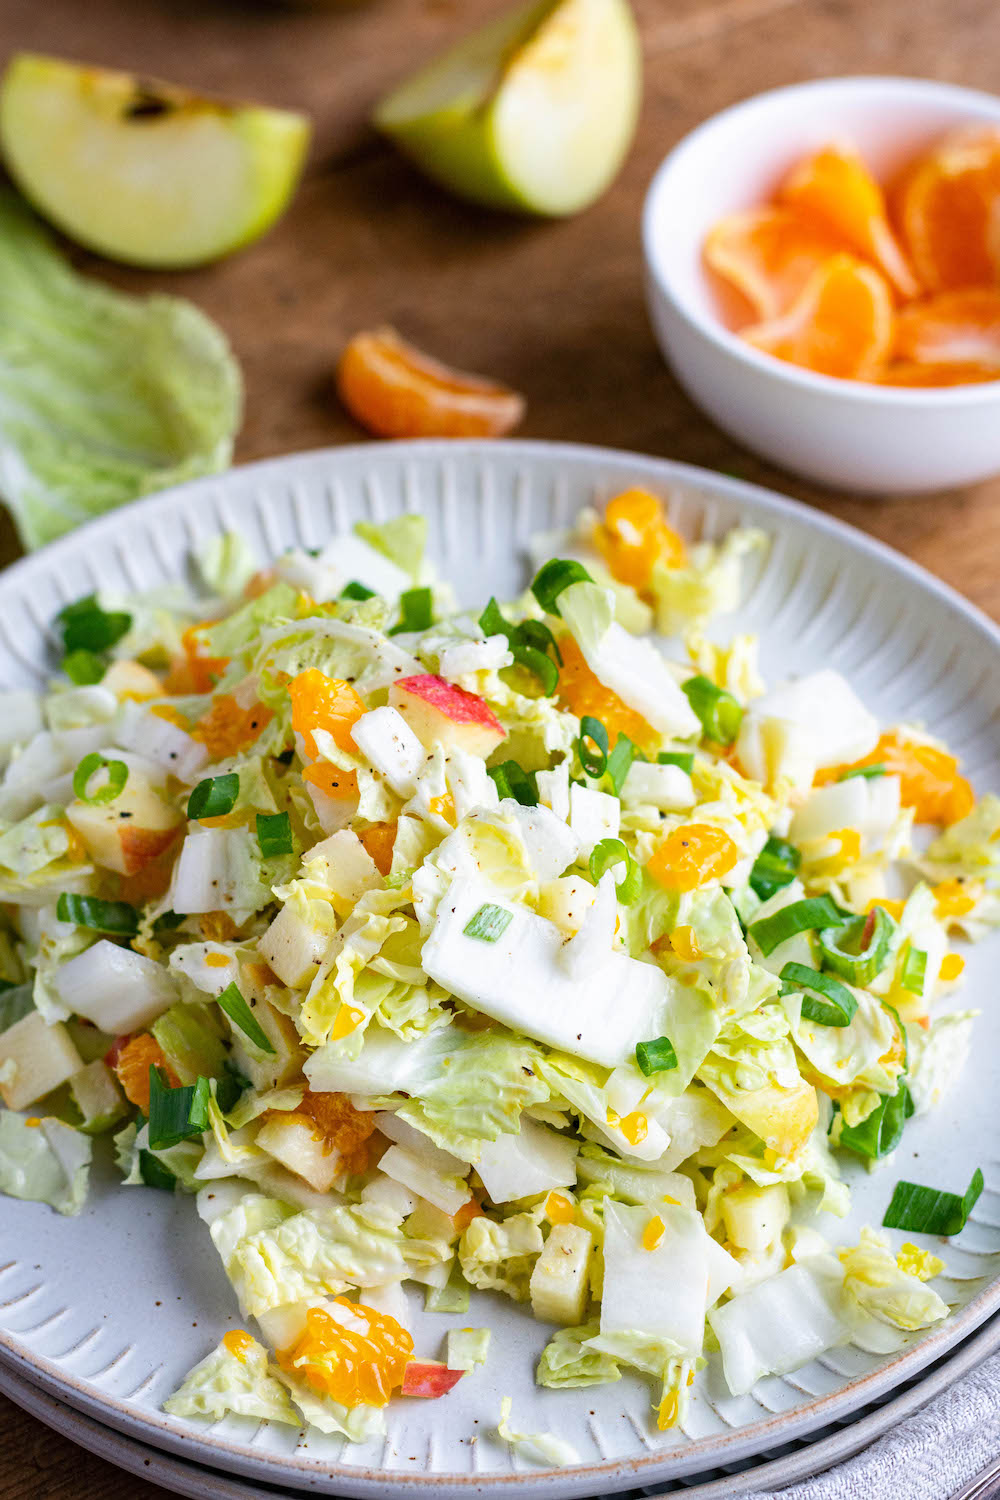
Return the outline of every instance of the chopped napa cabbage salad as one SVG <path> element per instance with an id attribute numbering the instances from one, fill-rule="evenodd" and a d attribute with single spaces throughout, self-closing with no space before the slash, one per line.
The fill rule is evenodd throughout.
<path id="1" fill-rule="evenodd" d="M 934 1107 L 961 1070 L 975 1016 L 953 1003 L 963 963 L 952 944 L 986 935 L 1000 915 L 1000 801 L 976 798 L 946 748 L 908 724 L 882 723 L 835 671 L 765 685 L 750 636 L 717 646 L 704 633 L 709 616 L 738 607 L 744 566 L 765 539 L 749 531 L 687 548 L 652 495 L 630 490 L 541 553 L 530 591 L 460 612 L 423 557 L 424 523 L 411 515 L 260 566 L 240 537 L 218 539 L 198 562 L 203 593 L 79 599 L 52 622 L 61 655 L 48 692 L 7 694 L 0 754 L 0 1189 L 73 1214 L 83 1205 L 93 1144 L 110 1135 L 127 1186 L 191 1194 L 253 1332 L 233 1331 L 191 1373 L 166 1408 L 177 1417 L 245 1416 L 314 1426 L 362 1442 L 379 1433 L 390 1400 L 442 1396 L 486 1357 L 489 1327 L 452 1329 L 445 1362 L 420 1348 L 412 1298 L 475 1322 L 479 1292 L 502 1293 L 547 1327 L 536 1378 L 554 1392 L 642 1375 L 661 1429 L 682 1423 L 692 1383 L 710 1358 L 737 1394 L 842 1342 L 888 1352 L 949 1311 L 930 1283 L 945 1267 L 929 1250 L 866 1230 L 857 1245 L 835 1244 L 819 1215 L 846 1213 L 851 1176 L 889 1159 L 914 1117 Z M 574 1460 L 555 1438 L 514 1434 L 504 1414 L 499 1434 L 539 1463 Z M 906 1202 L 926 1217 L 942 1194 L 907 1184 Z M 935 839 L 914 852 L 913 824 L 931 823 Z M 950 1225 L 974 1200 L 948 1196 Z"/>

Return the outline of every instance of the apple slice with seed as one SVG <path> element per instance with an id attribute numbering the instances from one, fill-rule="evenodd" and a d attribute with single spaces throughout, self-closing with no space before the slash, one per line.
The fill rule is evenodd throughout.
<path id="1" fill-rule="evenodd" d="M 300 174 L 310 133 L 307 118 L 292 112 L 201 97 L 185 89 L 120 72 L 23 52 L 12 59 L 0 84 L 0 148 L 11 176 L 36 208 L 72 239 L 113 259 L 136 265 L 164 268 L 187 267 L 214 260 L 254 240 L 272 224 L 287 205 Z"/>

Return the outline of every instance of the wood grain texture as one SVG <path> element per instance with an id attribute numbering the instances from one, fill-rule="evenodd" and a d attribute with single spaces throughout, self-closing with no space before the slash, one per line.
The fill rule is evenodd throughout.
<path id="1" fill-rule="evenodd" d="M 263 242 L 220 266 L 170 277 L 125 271 L 76 253 L 77 264 L 131 290 L 168 286 L 193 298 L 226 328 L 247 376 L 247 413 L 237 452 L 240 462 L 361 437 L 332 395 L 331 372 L 341 346 L 357 328 L 388 320 L 436 355 L 516 385 L 529 400 L 523 435 L 632 448 L 732 472 L 811 502 L 883 538 L 951 583 L 1000 619 L 1000 481 L 941 496 L 877 501 L 815 491 L 747 454 L 698 413 L 683 396 L 660 360 L 644 312 L 638 226 L 643 193 L 660 158 L 679 137 L 709 113 L 759 90 L 809 78 L 854 72 L 922 75 L 993 90 L 1000 86 L 1000 7 L 987 0 L 635 0 L 646 53 L 646 94 L 638 139 L 622 174 L 604 200 L 572 221 L 548 224 L 499 217 L 456 202 L 422 181 L 367 129 L 370 105 L 389 85 L 478 20 L 503 8 L 503 0 L 370 0 L 364 4 L 289 9 L 257 0 L 0 0 L 0 59 L 26 47 L 124 67 L 214 90 L 308 110 L 316 133 L 306 179 L 288 215 Z M 83 1454 L 0 1400 L 0 1495 L 5 1500 L 148 1500 L 163 1493 Z M 0 516 L 0 563 L 17 555 L 10 524 Z"/>

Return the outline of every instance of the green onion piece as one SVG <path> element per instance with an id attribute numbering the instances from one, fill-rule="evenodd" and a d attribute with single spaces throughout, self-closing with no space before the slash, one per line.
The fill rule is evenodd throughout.
<path id="1" fill-rule="evenodd" d="M 857 767 L 845 771 L 836 779 L 840 782 L 859 777 L 867 779 L 877 778 L 887 774 L 887 767 L 882 763 Z"/>
<path id="2" fill-rule="evenodd" d="M 142 1180 L 146 1186 L 171 1192 L 175 1191 L 177 1183 L 177 1178 L 150 1150 L 139 1150 L 139 1169 Z"/>
<path id="3" fill-rule="evenodd" d="M 99 682 L 104 675 L 106 668 L 104 660 L 93 651 L 83 648 L 78 648 L 64 656 L 61 664 L 63 673 L 79 686 L 93 685 Z"/>
<path id="4" fill-rule="evenodd" d="M 551 630 L 544 622 L 529 619 L 522 622 L 516 629 L 519 640 L 545 654 L 551 652 L 560 667 L 563 663 L 563 658 L 557 641 Z"/>
<path id="5" fill-rule="evenodd" d="M 230 1019 L 248 1038 L 255 1047 L 262 1052 L 273 1055 L 276 1050 L 256 1019 L 235 982 L 227 986 L 218 997 L 218 1003 Z"/>
<path id="6" fill-rule="evenodd" d="M 805 965 L 791 961 L 783 966 L 780 975 L 786 993 L 790 990 L 801 990 L 814 993 L 804 993 L 801 1011 L 802 1018 L 830 1027 L 841 1028 L 848 1025 L 856 1012 L 858 1003 L 856 998 L 848 988 L 837 980 Z"/>
<path id="7" fill-rule="evenodd" d="M 606 770 L 612 785 L 615 796 L 620 796 L 632 764 L 637 759 L 643 759 L 641 753 L 627 735 L 620 733 L 607 760 Z"/>
<path id="8" fill-rule="evenodd" d="M 794 844 L 771 835 L 756 858 L 749 879 L 750 887 L 762 901 L 766 901 L 795 878 L 801 863 L 801 854 Z"/>
<path id="9" fill-rule="evenodd" d="M 208 778 L 198 783 L 191 793 L 188 802 L 187 813 L 188 819 L 199 819 L 211 817 L 223 816 L 232 811 L 239 793 L 239 777 L 237 773 L 229 773 L 216 777 Z"/>
<path id="10" fill-rule="evenodd" d="M 722 745 L 731 744 L 737 736 L 743 716 L 743 709 L 735 697 L 726 690 L 720 688 L 708 678 L 698 674 L 682 684 L 682 689 L 701 724 L 705 735 L 711 740 Z"/>
<path id="11" fill-rule="evenodd" d="M 261 853 L 265 858 L 291 854 L 293 850 L 293 841 L 289 815 L 286 811 L 274 814 L 256 814 L 256 834 Z"/>
<path id="12" fill-rule="evenodd" d="M 61 635 L 65 652 L 69 654 L 79 649 L 100 652 L 108 650 L 131 629 L 132 616 L 124 612 L 106 612 L 99 604 L 94 593 L 64 607 L 55 617 Z"/>
<path id="13" fill-rule="evenodd" d="M 903 988 L 915 995 L 923 995 L 926 971 L 927 955 L 926 950 L 920 950 L 908 945 L 902 968 L 901 983 Z"/>
<path id="14" fill-rule="evenodd" d="M 179 914 L 168 910 L 156 918 L 153 923 L 153 933 L 158 935 L 160 932 L 173 930 L 179 927 L 186 919 L 184 914 Z"/>
<path id="15" fill-rule="evenodd" d="M 352 580 L 345 586 L 340 595 L 341 599 L 361 601 L 374 597 L 374 591 L 357 580 Z"/>
<path id="16" fill-rule="evenodd" d="M 523 806 L 538 806 L 537 786 L 534 773 L 526 773 L 515 760 L 507 760 L 499 765 L 487 768 L 487 773 L 496 784 L 500 799 L 512 798 Z"/>
<path id="17" fill-rule="evenodd" d="M 841 977 L 860 987 L 866 987 L 884 967 L 894 926 L 893 922 L 883 907 L 874 907 L 867 916 L 861 915 L 844 925 L 840 923 L 824 927 L 819 933 L 819 940 L 825 966 Z"/>
<path id="18" fill-rule="evenodd" d="M 108 760 L 97 752 L 92 752 L 81 760 L 73 775 L 73 791 L 78 800 L 91 805 L 105 805 L 116 799 L 124 789 L 129 775 L 127 766 L 121 760 Z M 88 785 L 93 776 L 102 768 L 107 770 L 107 781 L 92 794 L 88 794 Z"/>
<path id="19" fill-rule="evenodd" d="M 584 771 L 589 775 L 596 778 L 602 776 L 607 768 L 608 762 L 609 739 L 607 730 L 601 721 L 594 717 L 586 715 L 581 718 L 580 732 L 576 745 L 579 760 Z M 588 741 L 592 742 L 597 747 L 596 751 L 590 748 Z"/>
<path id="20" fill-rule="evenodd" d="M 391 635 L 407 632 L 418 632 L 427 630 L 433 622 L 433 603 L 432 592 L 429 587 L 418 587 L 402 592 L 399 602 L 401 613 L 400 621 L 387 633 Z"/>
<path id="21" fill-rule="evenodd" d="M 824 928 L 829 929 L 842 920 L 841 910 L 828 894 L 817 897 L 807 898 L 790 904 L 769 917 L 753 923 L 749 926 L 748 931 L 763 955 L 767 956 L 783 943 L 800 932 Z"/>
<path id="22" fill-rule="evenodd" d="M 510 647 L 516 663 L 530 671 L 540 679 L 544 697 L 550 697 L 555 693 L 559 680 L 559 669 L 553 659 L 535 647 L 515 640 Z"/>
<path id="23" fill-rule="evenodd" d="M 250 1080 L 245 1077 L 232 1062 L 230 1058 L 226 1058 L 223 1064 L 223 1072 L 216 1082 L 216 1101 L 223 1114 L 228 1114 L 241 1096 L 251 1085 Z"/>
<path id="24" fill-rule="evenodd" d="M 552 632 L 543 622 L 528 619 L 517 626 L 506 620 L 495 598 L 491 597 L 479 620 L 480 627 L 486 636 L 501 634 L 505 636 L 516 663 L 538 676 L 545 696 L 552 696 L 558 685 L 558 665 L 562 665 L 562 657 Z M 549 656 L 550 650 L 554 653 L 555 661 Z"/>
<path id="25" fill-rule="evenodd" d="M 157 1068 L 150 1064 L 149 1146 L 153 1150 L 165 1149 L 202 1132 L 209 1127 L 208 1106 L 211 1097 L 209 1080 L 201 1075 L 193 1085 L 171 1088 L 164 1082 Z"/>
<path id="26" fill-rule="evenodd" d="M 587 569 L 577 560 L 553 559 L 544 564 L 533 581 L 531 587 L 537 601 L 546 612 L 559 615 L 557 600 L 562 591 L 572 584 L 582 581 L 593 581 Z"/>
<path id="27" fill-rule="evenodd" d="M 138 931 L 138 914 L 135 907 L 125 902 L 104 900 L 74 893 L 63 892 L 59 896 L 57 904 L 57 917 L 61 921 L 94 931 L 125 936 L 134 936 Z"/>
<path id="28" fill-rule="evenodd" d="M 668 751 L 657 754 L 657 763 L 667 765 L 675 765 L 690 775 L 693 771 L 694 763 L 694 752 L 676 752 Z"/>
<path id="29" fill-rule="evenodd" d="M 486 903 L 479 908 L 463 929 L 464 935 L 490 943 L 495 942 L 506 930 L 513 919 L 513 913 L 494 904 Z"/>
<path id="30" fill-rule="evenodd" d="M 882 1096 L 880 1104 L 863 1122 L 855 1126 L 842 1125 L 838 1144 L 868 1159 L 880 1159 L 895 1150 L 901 1141 L 906 1120 L 914 1113 L 914 1105 L 907 1086 L 901 1083 L 895 1095 Z"/>
<path id="31" fill-rule="evenodd" d="M 636 1062 L 644 1076 L 649 1077 L 657 1073 L 673 1070 L 678 1067 L 678 1059 L 673 1045 L 666 1036 L 652 1040 L 638 1043 L 635 1050 Z"/>
<path id="32" fill-rule="evenodd" d="M 600 841 L 592 851 L 589 864 L 591 876 L 597 882 L 614 864 L 625 863 L 625 873 L 621 880 L 615 882 L 618 900 L 627 905 L 633 903 L 640 891 L 642 881 L 641 870 L 621 839 L 607 838 Z"/>
<path id="33" fill-rule="evenodd" d="M 983 1191 L 984 1183 L 982 1171 L 977 1166 L 966 1192 L 962 1196 L 903 1181 L 897 1183 L 883 1222 L 882 1226 L 948 1237 L 958 1234 L 964 1227 L 971 1211 Z"/>

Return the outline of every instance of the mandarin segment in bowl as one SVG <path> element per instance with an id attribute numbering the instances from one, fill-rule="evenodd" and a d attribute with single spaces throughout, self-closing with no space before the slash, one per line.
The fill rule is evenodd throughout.
<path id="1" fill-rule="evenodd" d="M 972 285 L 990 285 L 1000 283 L 1000 129 L 979 128 L 951 134 L 905 170 L 892 196 L 894 212 L 904 244 L 922 282 L 931 292 Z"/>
<path id="2" fill-rule="evenodd" d="M 839 254 L 818 268 L 800 296 L 783 318 L 744 330 L 743 337 L 757 349 L 821 374 L 850 379 L 868 379 L 878 374 L 890 350 L 892 337 L 892 297 L 887 281 L 874 269 L 849 254 Z"/>
<path id="3" fill-rule="evenodd" d="M 895 319 L 894 357 L 903 362 L 965 370 L 979 369 L 984 372 L 977 379 L 1000 379 L 1000 288 L 968 287 L 942 293 L 899 310 Z"/>
<path id="4" fill-rule="evenodd" d="M 785 314 L 803 291 L 815 271 L 835 254 L 844 249 L 844 240 L 790 207 L 762 207 L 726 217 L 714 226 L 705 241 L 705 259 L 710 269 L 740 290 L 760 321 L 769 321 Z"/>

